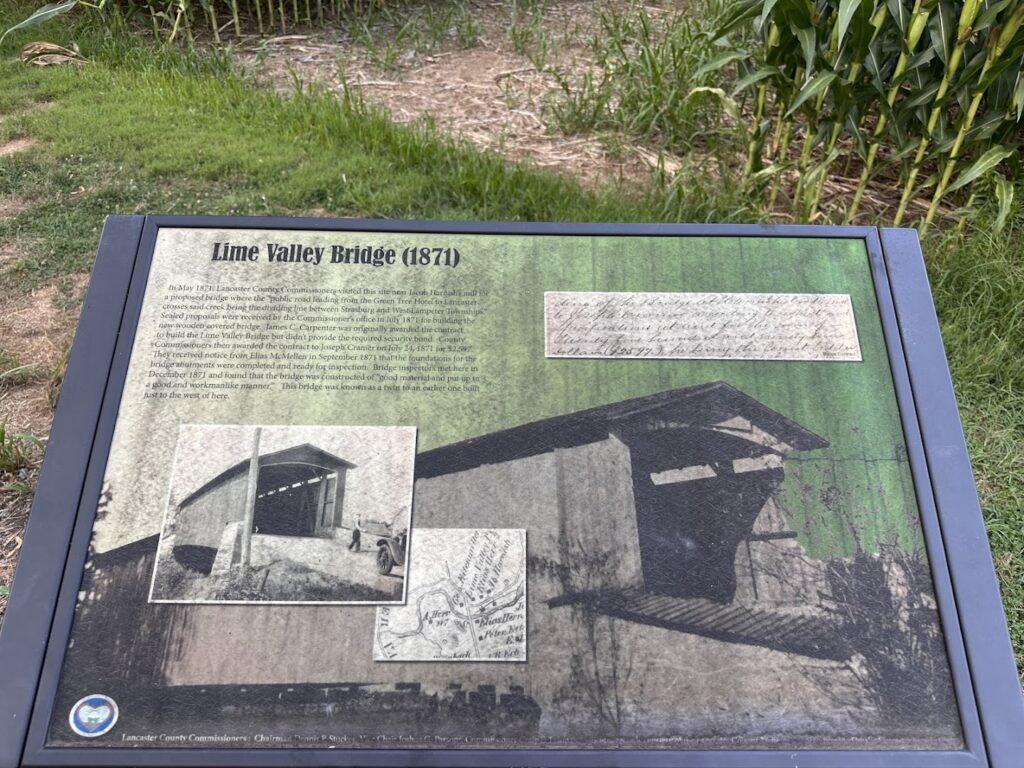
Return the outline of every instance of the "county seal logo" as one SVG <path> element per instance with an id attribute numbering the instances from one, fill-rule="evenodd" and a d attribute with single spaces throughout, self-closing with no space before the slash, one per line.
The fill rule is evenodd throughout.
<path id="1" fill-rule="evenodd" d="M 98 737 L 110 731 L 118 719 L 118 707 L 112 698 L 101 694 L 92 694 L 81 699 L 72 707 L 69 717 L 69 723 L 72 730 L 80 736 L 88 738 Z"/>

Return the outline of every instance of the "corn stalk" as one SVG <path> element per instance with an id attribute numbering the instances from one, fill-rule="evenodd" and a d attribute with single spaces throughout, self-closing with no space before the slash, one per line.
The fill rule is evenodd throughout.
<path id="1" fill-rule="evenodd" d="M 798 168 L 793 200 L 794 213 L 805 219 L 817 218 L 828 179 L 841 155 L 858 159 L 857 183 L 844 219 L 854 221 L 868 188 L 884 170 L 898 172 L 899 201 L 892 223 L 904 222 L 912 201 L 927 189 L 930 202 L 919 223 L 923 229 L 933 222 L 949 196 L 966 194 L 968 207 L 995 193 L 1002 211 L 1007 210 L 1013 176 L 1022 166 L 1012 159 L 1024 148 L 1020 129 L 1024 110 L 1024 0 L 749 0 L 739 5 L 722 30 L 726 33 L 756 18 L 761 35 L 755 59 L 747 63 L 734 96 L 747 94 L 753 99 L 755 120 L 744 169 L 752 183 L 774 175 L 767 202 L 773 206 L 785 168 Z M 788 158 L 791 146 L 801 147 L 795 161 Z M 766 141 L 769 127 L 774 126 L 771 141 Z"/>
<path id="2" fill-rule="evenodd" d="M 230 13 L 234 35 L 241 38 L 247 26 L 255 25 L 260 35 L 276 30 L 275 13 L 280 31 L 285 33 L 288 25 L 325 25 L 328 21 L 322 0 L 316 0 L 315 11 L 311 0 L 291 0 L 290 9 L 283 0 L 266 0 L 266 8 L 262 5 L 263 0 L 247 0 L 244 9 L 239 0 L 100 0 L 96 3 L 85 0 L 61 0 L 42 6 L 29 16 L 0 33 L 0 46 L 11 32 L 44 23 L 79 6 L 89 9 L 104 16 L 110 24 L 122 23 L 123 18 L 139 14 L 148 17 L 155 37 L 169 44 L 183 36 L 190 44 L 196 34 L 206 29 L 218 45 L 222 44 L 219 12 Z M 382 4 L 382 0 L 361 3 L 357 0 L 335 0 L 332 7 L 337 17 L 349 11 L 372 12 L 374 8 Z"/>
<path id="3" fill-rule="evenodd" d="M 987 50 L 979 77 L 979 85 L 975 88 L 967 111 L 962 115 L 955 140 L 930 204 L 923 227 L 927 228 L 933 221 L 937 208 L 950 184 L 952 174 L 964 145 L 965 140 L 975 121 L 979 107 L 991 81 L 991 72 L 1001 64 L 1006 65 L 1018 58 L 1018 48 L 1024 48 L 1024 40 L 1016 46 L 1012 46 L 1024 21 L 1024 4 L 1017 2 L 1017 7 L 994 36 L 995 42 Z M 983 171 L 993 169 L 999 162 L 1012 154 L 1012 149 L 994 147 L 979 158 Z M 974 31 L 969 29 L 961 31 L 962 35 Z"/>

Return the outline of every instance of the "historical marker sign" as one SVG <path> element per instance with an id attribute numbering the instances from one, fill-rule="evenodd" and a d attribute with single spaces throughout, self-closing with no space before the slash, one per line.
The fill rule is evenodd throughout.
<path id="1" fill-rule="evenodd" d="M 508 225 L 129 217 L 107 222 L 1 641 L 12 682 L 2 698 L 5 764 L 549 764 L 1013 766 L 1024 749 L 1020 693 L 919 251 L 913 233 L 861 228 L 807 228 Z"/>

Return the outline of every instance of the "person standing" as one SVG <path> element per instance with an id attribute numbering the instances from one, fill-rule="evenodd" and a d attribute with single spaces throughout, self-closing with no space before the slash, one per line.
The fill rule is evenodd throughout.
<path id="1" fill-rule="evenodd" d="M 357 517 L 356 524 L 352 531 L 351 541 L 348 548 L 351 551 L 359 552 L 361 544 L 361 517 Z"/>

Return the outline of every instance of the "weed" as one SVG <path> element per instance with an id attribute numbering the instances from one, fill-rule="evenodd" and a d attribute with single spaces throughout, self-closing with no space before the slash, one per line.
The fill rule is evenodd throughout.
<path id="1" fill-rule="evenodd" d="M 35 366 L 21 362 L 14 354 L 0 348 L 0 386 L 7 385 L 17 386 L 31 381 L 35 373 Z"/>
<path id="2" fill-rule="evenodd" d="M 681 166 L 674 174 L 665 171 L 663 155 L 657 173 L 660 188 L 659 193 L 650 200 L 650 205 L 658 210 L 661 218 L 683 222 L 696 222 L 715 223 L 720 220 L 720 212 L 724 206 L 733 211 L 740 220 L 756 220 L 760 214 L 755 202 L 746 194 L 741 182 L 728 173 L 728 168 L 711 169 L 705 159 L 683 156 Z"/>
<path id="3" fill-rule="evenodd" d="M 523 2 L 514 2 L 511 13 L 510 30 L 510 37 L 515 51 L 529 60 L 538 71 L 545 71 L 551 52 L 551 36 L 544 22 L 545 6 L 543 0 L 527 0 Z"/>
<path id="4" fill-rule="evenodd" d="M 460 44 L 464 48 L 473 48 L 479 44 L 479 30 L 474 19 L 471 10 L 464 4 L 460 3 L 458 7 L 458 12 L 455 21 L 455 26 L 456 36 Z"/>
<path id="5" fill-rule="evenodd" d="M 526 56 L 533 39 L 533 30 L 530 25 L 521 23 L 518 18 L 514 18 L 510 26 L 510 34 L 514 49 L 517 54 Z"/>
<path id="6" fill-rule="evenodd" d="M 0 424 L 0 474 L 15 474 L 20 470 L 28 468 L 37 460 L 44 450 L 44 443 L 38 438 L 29 434 L 11 432 L 6 422 Z"/>
<path id="7" fill-rule="evenodd" d="M 47 400 L 51 408 L 56 409 L 67 368 L 70 356 L 71 349 L 70 345 L 64 352 L 47 377 L 46 387 Z"/>
<path id="8" fill-rule="evenodd" d="M 686 11 L 655 20 L 644 5 L 636 4 L 623 12 L 610 7 L 600 12 L 600 28 L 590 42 L 593 55 L 592 66 L 577 77 L 556 73 L 561 93 L 549 106 L 555 123 L 564 131 L 570 133 L 607 130 L 639 137 L 676 152 L 690 151 L 698 146 L 728 153 L 735 142 L 735 126 L 724 121 L 720 104 L 715 100 L 693 95 L 718 84 L 720 75 L 703 67 L 716 51 L 714 31 L 719 24 L 714 13 L 695 19 Z"/>

